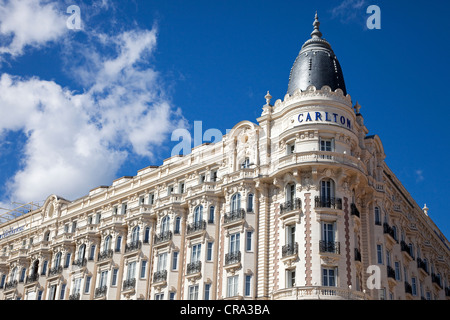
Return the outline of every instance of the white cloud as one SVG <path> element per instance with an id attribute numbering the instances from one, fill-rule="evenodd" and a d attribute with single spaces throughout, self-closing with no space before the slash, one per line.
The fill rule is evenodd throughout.
<path id="1" fill-rule="evenodd" d="M 2 41 L 0 43 L 0 54 L 9 54 L 14 57 L 22 55 L 27 46 L 36 47 L 40 47 L 58 39 L 68 31 L 66 27 L 67 17 L 55 1 L 37 0 L 0 0 L 0 33 Z"/>
<path id="2" fill-rule="evenodd" d="M 104 50 L 99 49 L 99 44 L 88 46 L 82 52 L 85 61 L 95 61 L 95 69 L 90 63 L 81 65 L 79 61 L 73 61 L 72 67 L 75 76 L 86 84 L 85 92 L 78 94 L 73 92 L 54 81 L 44 81 L 37 77 L 25 78 L 4 74 L 0 77 L 0 115 L 0 136 L 3 131 L 23 131 L 28 135 L 21 169 L 8 181 L 6 198 L 22 202 L 39 201 L 54 193 L 69 199 L 74 199 L 85 194 L 91 189 L 101 184 L 111 183 L 116 173 L 130 154 L 147 157 L 153 159 L 154 149 L 168 139 L 168 135 L 177 127 L 185 125 L 180 110 L 173 108 L 169 98 L 165 96 L 162 79 L 158 72 L 148 64 L 148 60 L 156 45 L 157 34 L 155 28 L 151 30 L 133 30 L 111 36 L 102 34 L 95 35 L 108 49 L 108 56 L 103 55 Z M 65 43 L 70 49 L 74 49 L 69 43 Z"/>
<path id="3" fill-rule="evenodd" d="M 331 11 L 333 18 L 339 18 L 341 22 L 346 23 L 355 20 L 363 20 L 366 18 L 365 11 L 368 5 L 366 0 L 343 0 L 338 6 L 334 7 Z"/>

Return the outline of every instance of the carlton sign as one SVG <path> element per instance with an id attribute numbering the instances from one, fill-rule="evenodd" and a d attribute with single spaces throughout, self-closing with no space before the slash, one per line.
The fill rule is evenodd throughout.
<path id="1" fill-rule="evenodd" d="M 351 119 L 337 113 L 329 112 L 323 112 L 316 111 L 318 112 L 308 112 L 300 113 L 298 117 L 298 122 L 301 124 L 306 124 L 309 122 L 314 123 L 318 122 L 322 122 L 340 125 L 352 130 L 353 128 Z"/>

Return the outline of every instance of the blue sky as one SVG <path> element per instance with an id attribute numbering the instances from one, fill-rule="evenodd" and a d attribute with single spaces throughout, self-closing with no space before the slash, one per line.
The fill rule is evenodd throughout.
<path id="1" fill-rule="evenodd" d="M 447 198 L 450 176 L 448 143 L 445 138 L 450 114 L 448 102 L 450 31 L 447 2 L 432 0 L 426 2 L 350 0 L 306 1 L 233 0 L 221 1 L 142 0 L 126 1 L 97 0 L 86 1 L 0 0 L 0 207 L 9 207 L 11 201 L 23 202 L 40 201 L 55 193 L 72 200 L 82 196 L 99 185 L 110 185 L 115 178 L 136 173 L 141 168 L 162 163 L 177 142 L 171 142 L 171 132 L 176 128 L 193 129 L 194 121 L 202 121 L 203 130 L 215 127 L 224 133 L 241 120 L 255 121 L 261 114 L 265 94 L 269 89 L 274 101 L 283 98 L 287 90 L 289 72 L 302 44 L 310 37 L 315 10 L 319 12 L 322 34 L 331 44 L 342 66 L 348 92 L 354 102 L 359 101 L 369 134 L 380 135 L 387 156 L 386 162 L 421 207 L 426 203 L 430 209 L 429 214 L 446 236 L 450 239 L 450 203 Z M 381 30 L 371 30 L 366 27 L 368 5 L 378 5 L 381 10 Z M 67 29 L 67 7 L 74 4 L 80 7 L 82 30 Z"/>

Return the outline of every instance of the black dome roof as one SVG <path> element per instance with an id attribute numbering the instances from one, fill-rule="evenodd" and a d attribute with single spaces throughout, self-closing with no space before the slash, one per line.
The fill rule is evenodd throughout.
<path id="1" fill-rule="evenodd" d="M 316 12 L 315 20 L 313 24 L 314 30 L 311 34 L 311 39 L 305 42 L 300 52 L 295 61 L 290 74 L 288 89 L 288 94 L 292 95 L 297 88 L 304 92 L 308 86 L 313 85 L 319 90 L 325 85 L 329 86 L 334 91 L 339 88 L 343 91 L 344 95 L 347 95 L 344 79 L 341 67 L 338 60 L 333 51 L 330 44 L 326 40 L 322 38 L 322 34 L 319 30 L 320 23 Z"/>

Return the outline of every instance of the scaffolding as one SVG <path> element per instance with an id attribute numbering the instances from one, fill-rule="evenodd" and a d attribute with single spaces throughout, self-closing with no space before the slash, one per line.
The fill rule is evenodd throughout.
<path id="1" fill-rule="evenodd" d="M 37 202 L 32 202 L 23 204 L 21 203 L 13 202 L 11 204 L 16 207 L 12 208 L 14 209 L 9 209 L 0 207 L 0 224 L 6 223 L 32 211 L 38 209 L 43 205 L 44 201 L 41 201 Z"/>

